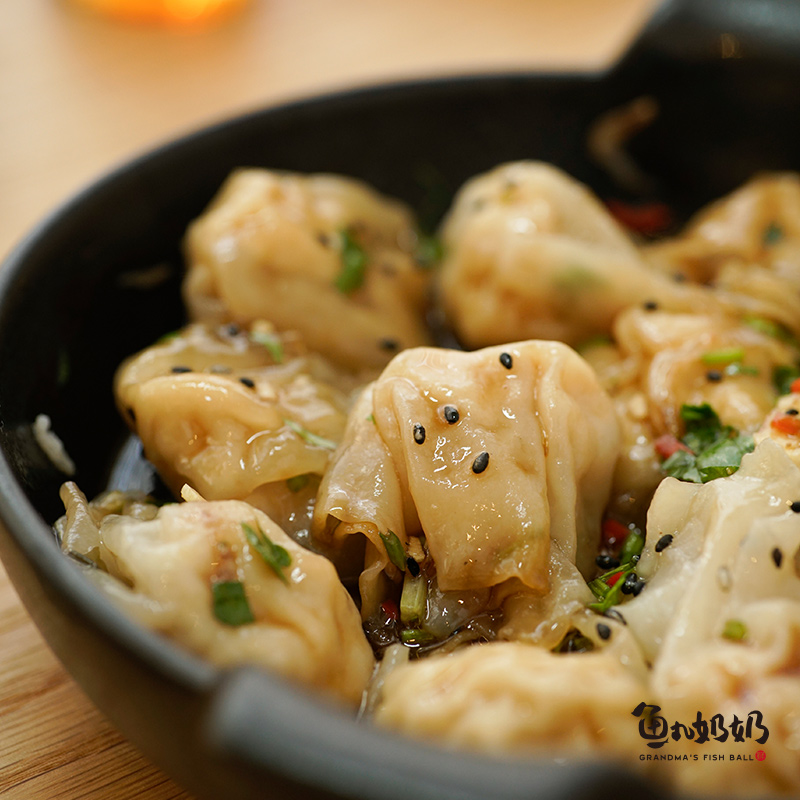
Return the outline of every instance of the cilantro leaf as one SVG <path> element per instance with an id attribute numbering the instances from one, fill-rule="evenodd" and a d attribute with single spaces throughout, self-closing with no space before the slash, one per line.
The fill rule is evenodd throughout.
<path id="1" fill-rule="evenodd" d="M 742 433 L 730 426 L 723 426 L 718 416 L 709 404 L 694 406 L 686 404 L 682 406 L 680 414 L 685 424 L 686 432 L 682 440 L 691 452 L 678 450 L 663 462 L 662 468 L 667 474 L 680 480 L 698 483 L 705 483 L 714 479 L 731 475 L 739 469 L 742 457 L 754 449 L 754 442 L 751 436 Z"/>
<path id="2" fill-rule="evenodd" d="M 346 229 L 340 232 L 341 242 L 341 270 L 335 281 L 335 287 L 344 294 L 348 294 L 360 288 L 364 283 L 368 259 L 365 251 L 356 241 L 351 232 Z"/>
<path id="3" fill-rule="evenodd" d="M 212 584 L 213 613 L 217 620 L 226 625 L 233 626 L 238 626 L 254 622 L 254 617 L 245 593 L 243 583 L 237 580 L 231 581 L 220 581 Z"/>
<path id="4" fill-rule="evenodd" d="M 243 521 L 242 528 L 250 545 L 283 582 L 288 584 L 288 580 L 284 571 L 291 563 L 291 557 L 286 549 L 272 542 L 257 524 L 256 529 Z"/>

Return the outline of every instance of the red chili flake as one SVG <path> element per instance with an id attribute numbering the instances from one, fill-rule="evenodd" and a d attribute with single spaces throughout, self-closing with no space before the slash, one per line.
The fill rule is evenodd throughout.
<path id="1" fill-rule="evenodd" d="M 654 443 L 655 450 L 660 457 L 665 460 L 679 450 L 689 452 L 693 452 L 686 445 L 671 434 L 664 434 L 656 439 Z"/>
<path id="2" fill-rule="evenodd" d="M 608 210 L 620 223 L 629 229 L 639 233 L 648 234 L 658 233 L 668 228 L 673 222 L 673 214 L 667 205 L 657 202 L 634 204 L 610 198 L 606 203 Z"/>
<path id="3" fill-rule="evenodd" d="M 615 573 L 607 578 L 605 582 L 609 587 L 613 587 L 620 579 L 622 577 L 623 571 Z"/>
<path id="4" fill-rule="evenodd" d="M 602 538 L 605 545 L 612 548 L 623 541 L 627 537 L 630 532 L 629 528 L 616 520 L 612 519 L 607 519 L 603 522 L 602 529 Z"/>
<path id="5" fill-rule="evenodd" d="M 381 610 L 388 620 L 395 621 L 399 618 L 399 610 L 396 602 L 390 598 L 382 602 L 380 606 Z"/>
<path id="6" fill-rule="evenodd" d="M 796 378 L 790 385 L 790 393 L 800 393 L 800 378 Z"/>
<path id="7" fill-rule="evenodd" d="M 771 428 L 783 434 L 790 436 L 800 436 L 800 417 L 788 415 L 780 415 L 773 418 L 770 423 Z"/>

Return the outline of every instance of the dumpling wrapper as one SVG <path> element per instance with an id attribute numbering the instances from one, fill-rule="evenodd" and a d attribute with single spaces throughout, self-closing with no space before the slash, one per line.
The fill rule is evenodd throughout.
<path id="1" fill-rule="evenodd" d="M 67 513 L 60 523 L 62 549 L 87 557 L 103 569 L 88 570 L 108 593 L 140 622 L 164 634 L 219 666 L 250 664 L 266 667 L 355 707 L 359 703 L 373 668 L 373 653 L 362 631 L 360 615 L 330 561 L 297 545 L 262 512 L 240 501 L 209 502 L 201 501 L 164 505 L 149 519 L 108 512 L 110 508 L 91 505 L 74 484 L 65 484 L 61 492 Z M 213 613 L 212 585 L 217 581 L 241 581 L 255 621 L 237 626 L 223 624 Z M 291 560 L 282 580 L 248 542 L 241 523 L 260 530 L 289 553 Z"/>
<path id="2" fill-rule="evenodd" d="M 194 324 L 123 362 L 115 378 L 115 392 L 120 412 L 142 440 L 144 453 L 176 496 L 186 482 L 208 500 L 242 499 L 257 505 L 293 533 L 309 527 L 309 509 L 318 483 L 343 432 L 355 382 L 338 374 L 319 357 L 308 353 L 296 337 L 285 334 L 281 337 L 255 326 L 249 331 Z M 273 354 L 260 342 L 259 332 L 274 344 Z M 287 488 L 287 480 L 299 480 L 302 486 Z"/>
<path id="3" fill-rule="evenodd" d="M 184 286 L 184 298 L 192 318 L 201 321 L 234 321 L 244 324 L 263 318 L 281 330 L 298 330 L 311 349 L 354 371 L 384 366 L 397 350 L 430 342 L 423 320 L 429 274 L 417 264 L 413 254 L 418 239 L 412 214 L 401 202 L 384 197 L 355 179 L 329 175 L 306 175 L 254 169 L 233 172 L 205 212 L 191 225 L 184 243 L 189 267 Z M 366 258 L 362 282 L 343 289 L 336 285 L 344 270 L 345 230 Z"/>
<path id="4" fill-rule="evenodd" d="M 611 404 L 591 369 L 573 350 L 557 342 L 519 342 L 471 353 L 418 347 L 398 355 L 377 381 L 366 390 L 351 413 L 343 442 L 320 487 L 313 528 L 322 541 L 342 541 L 352 534 L 364 534 L 372 544 L 367 553 L 373 572 L 388 568 L 389 560 L 381 535 L 392 531 L 404 545 L 411 537 L 424 535 L 443 591 L 493 586 L 513 577 L 539 592 L 546 592 L 551 536 L 568 560 L 588 570 L 596 553 L 601 513 L 607 500 L 618 444 L 618 427 Z M 415 437 L 415 425 L 425 428 L 424 442 Z M 488 453 L 488 463 L 478 472 L 482 453 Z M 458 421 L 447 422 L 452 413 L 447 406 L 457 409 Z"/>
<path id="5" fill-rule="evenodd" d="M 443 306 L 460 340 L 471 348 L 528 338 L 555 339 L 575 346 L 594 336 L 608 334 L 615 316 L 626 307 L 656 300 L 664 307 L 689 309 L 694 302 L 712 303 L 711 293 L 697 286 L 680 285 L 644 263 L 632 241 L 589 189 L 557 168 L 540 162 L 525 161 L 505 164 L 470 180 L 459 192 L 441 230 L 445 255 L 440 270 L 440 291 Z"/>

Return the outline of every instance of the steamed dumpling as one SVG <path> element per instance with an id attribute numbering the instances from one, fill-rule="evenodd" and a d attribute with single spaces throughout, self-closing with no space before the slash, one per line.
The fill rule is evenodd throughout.
<path id="1" fill-rule="evenodd" d="M 310 509 L 319 481 L 343 432 L 354 382 L 342 378 L 318 357 L 308 354 L 295 334 L 276 335 L 267 325 L 257 323 L 249 329 L 196 324 L 128 359 L 118 370 L 114 387 L 120 411 L 142 440 L 145 454 L 176 495 L 186 482 L 208 500 L 245 499 L 260 507 L 293 534 L 308 530 Z"/>
<path id="2" fill-rule="evenodd" d="M 320 690 L 351 705 L 357 705 L 373 669 L 372 651 L 364 636 L 358 611 L 329 561 L 296 545 L 266 515 L 244 502 L 193 502 L 166 505 L 143 514 L 141 502 L 121 504 L 117 509 L 107 504 L 89 504 L 74 484 L 65 484 L 62 493 L 67 515 L 59 524 L 63 550 L 81 555 L 103 568 L 89 571 L 111 595 L 136 618 L 220 666 L 251 664 L 268 667 L 291 679 Z M 220 612 L 214 595 L 220 584 L 235 584 L 245 598 L 253 619 L 233 621 Z M 243 522 L 286 551 L 288 563 L 273 570 L 245 535 Z M 241 598 L 233 611 L 241 611 Z"/>
<path id="3" fill-rule="evenodd" d="M 376 382 L 366 390 L 350 416 L 344 440 L 320 488 L 315 515 L 315 534 L 324 541 L 342 541 L 351 535 L 367 536 L 372 574 L 392 568 L 383 538 L 392 532 L 408 553 L 418 549 L 421 536 L 434 562 L 439 586 L 445 590 L 480 589 L 514 578 L 540 593 L 547 591 L 551 537 L 568 560 L 588 570 L 595 557 L 601 512 L 606 502 L 618 443 L 618 430 L 611 403 L 585 362 L 564 344 L 532 340 L 468 353 L 438 349 L 414 349 L 397 356 Z"/>
<path id="4" fill-rule="evenodd" d="M 423 322 L 427 277 L 413 257 L 417 236 L 411 214 L 400 202 L 385 198 L 356 180 L 330 175 L 301 175 L 252 169 L 234 172 L 204 214 L 190 227 L 186 240 L 188 271 L 183 293 L 192 318 L 201 321 L 234 321 L 244 325 L 260 318 L 270 321 L 279 331 L 298 330 L 312 350 L 353 371 L 383 366 L 400 349 L 428 343 L 429 339 Z"/>
<path id="5" fill-rule="evenodd" d="M 642 742 L 629 714 L 642 699 L 646 687 L 611 653 L 603 651 L 576 655 L 557 655 L 537 647 L 519 643 L 495 643 L 470 647 L 453 654 L 400 666 L 386 678 L 375 716 L 377 724 L 452 747 L 502 756 L 562 753 L 628 757 L 641 751 Z"/>
<path id="6" fill-rule="evenodd" d="M 556 339 L 576 346 L 590 337 L 608 333 L 615 315 L 624 308 L 654 299 L 671 307 L 687 307 L 699 288 L 680 285 L 644 264 L 632 242 L 588 189 L 555 167 L 537 162 L 518 162 L 504 165 L 469 181 L 458 194 L 442 228 L 444 251 L 440 285 L 442 304 L 461 342 L 472 348 L 529 338 Z"/>
<path id="7" fill-rule="evenodd" d="M 718 289 L 737 295 L 743 304 L 748 297 L 751 310 L 781 322 L 796 333 L 800 331 L 800 178 L 795 172 L 759 175 L 731 194 L 716 201 L 700 211 L 677 237 L 653 244 L 641 251 L 648 262 L 662 271 L 685 276 L 695 281 L 714 284 Z"/>

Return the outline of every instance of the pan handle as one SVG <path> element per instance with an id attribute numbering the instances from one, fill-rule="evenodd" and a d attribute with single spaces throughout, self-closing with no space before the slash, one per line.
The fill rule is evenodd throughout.
<path id="1" fill-rule="evenodd" d="M 588 763 L 559 760 L 501 761 L 463 753 L 453 753 L 382 730 L 366 721 L 354 725 L 352 715 L 285 682 L 279 677 L 248 666 L 229 672 L 211 696 L 204 727 L 204 745 L 217 755 L 249 769 L 264 789 L 260 797 L 302 798 L 306 800 L 331 800 L 335 797 L 368 800 L 486 800 L 532 800 L 591 800 L 606 796 L 635 797 L 639 800 L 667 800 L 657 785 L 619 767 L 603 762 Z"/>
<path id="2" fill-rule="evenodd" d="M 783 0 L 662 0 L 651 18 L 616 68 L 621 70 L 634 63 L 640 68 L 642 60 L 677 61 L 685 63 L 705 62 L 727 58 L 746 58 L 800 60 L 800 3 Z"/>

